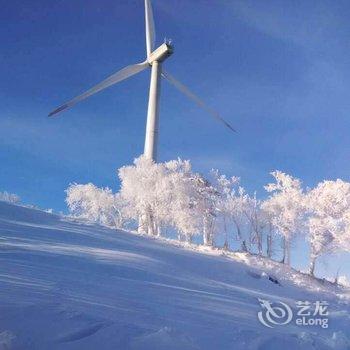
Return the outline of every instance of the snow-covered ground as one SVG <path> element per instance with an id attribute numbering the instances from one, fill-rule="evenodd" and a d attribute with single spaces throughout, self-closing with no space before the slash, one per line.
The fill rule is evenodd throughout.
<path id="1" fill-rule="evenodd" d="M 141 236 L 134 234 L 86 224 L 37 210 L 0 202 L 0 349 L 95 349 L 150 349 L 154 350 L 193 349 L 285 349 L 350 349 L 350 311 L 348 291 L 331 285 L 326 285 L 278 264 L 240 254 L 221 255 L 221 252 L 195 248 Z M 295 325 L 296 301 L 328 301 L 329 327 Z M 275 325 L 272 329 L 262 325 L 258 319 L 258 312 L 262 310 L 259 299 L 285 303 L 292 307 L 294 318 L 286 325 Z M 269 280 L 267 276 L 275 276 L 281 285 Z"/>

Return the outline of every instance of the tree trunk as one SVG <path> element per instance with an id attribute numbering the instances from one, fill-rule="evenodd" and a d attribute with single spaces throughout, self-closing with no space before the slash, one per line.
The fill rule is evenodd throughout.
<path id="1" fill-rule="evenodd" d="M 148 230 L 148 234 L 151 235 L 155 235 L 156 233 L 155 222 L 154 217 L 151 211 L 149 210 L 147 217 L 148 218 L 147 222 Z"/>
<path id="2" fill-rule="evenodd" d="M 227 240 L 225 240 L 223 247 L 224 252 L 225 251 L 228 251 L 229 249 L 229 244 Z"/>
<path id="3" fill-rule="evenodd" d="M 139 215 L 138 229 L 138 233 L 139 233 L 143 234 L 148 233 L 148 229 L 147 216 L 145 213 Z"/>
<path id="4" fill-rule="evenodd" d="M 283 237 L 283 257 L 281 262 L 284 264 L 286 263 L 287 257 L 287 246 L 286 239 L 287 238 Z"/>
<path id="5" fill-rule="evenodd" d="M 263 252 L 262 243 L 262 237 L 260 233 L 261 232 L 256 231 L 257 238 L 257 242 L 258 254 L 259 255 L 261 256 Z"/>
<path id="6" fill-rule="evenodd" d="M 160 237 L 161 235 L 161 225 L 158 221 L 155 225 L 155 230 L 157 237 Z"/>
<path id="7" fill-rule="evenodd" d="M 225 239 L 223 248 L 225 251 L 229 250 L 228 234 L 227 230 L 226 219 L 224 216 L 224 229 Z"/>
<path id="8" fill-rule="evenodd" d="M 309 274 L 312 276 L 314 276 L 315 266 L 317 256 L 311 256 L 310 260 L 311 258 L 309 269 Z"/>
<path id="9" fill-rule="evenodd" d="M 209 219 L 205 216 L 203 219 L 203 241 L 204 245 L 209 246 L 213 246 L 213 239 L 211 230 L 210 225 Z"/>
<path id="10" fill-rule="evenodd" d="M 204 230 L 203 237 L 203 239 L 204 245 L 208 246 L 212 246 L 213 245 L 212 238 L 210 234 L 211 233 L 207 231 L 209 230 Z"/>
<path id="11" fill-rule="evenodd" d="M 244 252 L 248 252 L 247 243 L 246 245 L 246 240 L 243 240 L 241 244 L 241 250 Z"/>
<path id="12" fill-rule="evenodd" d="M 238 239 L 241 241 L 241 251 L 246 252 L 248 251 L 246 241 L 244 240 L 239 226 L 235 220 L 232 221 L 235 223 L 235 224 L 237 232 Z"/>
<path id="13" fill-rule="evenodd" d="M 272 236 L 271 234 L 267 234 L 266 240 L 267 238 L 266 245 L 266 253 L 268 258 L 271 258 L 272 256 Z"/>
<path id="14" fill-rule="evenodd" d="M 290 241 L 288 238 L 286 241 L 286 257 L 287 255 L 286 263 L 289 267 L 290 265 Z"/>

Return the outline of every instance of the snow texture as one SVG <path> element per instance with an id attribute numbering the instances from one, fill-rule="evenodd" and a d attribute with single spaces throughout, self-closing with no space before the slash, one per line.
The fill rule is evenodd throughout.
<path id="1" fill-rule="evenodd" d="M 84 223 L 38 210 L 0 201 L 0 350 L 19 349 L 101 349 L 149 350 L 226 349 L 270 350 L 279 349 L 350 349 L 349 290 L 319 281 L 276 262 L 242 253 L 227 253 L 208 247 L 201 247 L 164 239 L 155 239 L 137 234 Z M 257 315 L 261 308 L 258 298 L 277 302 L 282 301 L 292 306 L 299 300 L 317 301 L 324 300 L 329 302 L 329 328 L 325 329 L 314 326 L 298 326 L 294 323 L 270 329 L 259 323 Z"/>

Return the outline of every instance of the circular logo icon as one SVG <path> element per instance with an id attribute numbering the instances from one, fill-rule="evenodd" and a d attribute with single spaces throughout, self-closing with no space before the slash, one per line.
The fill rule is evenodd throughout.
<path id="1" fill-rule="evenodd" d="M 267 300 L 262 299 L 258 299 L 260 303 L 263 310 L 258 312 L 258 318 L 261 323 L 265 326 L 271 328 L 275 326 L 285 325 L 289 323 L 292 319 L 293 315 L 292 309 L 286 303 L 280 302 L 273 303 Z"/>

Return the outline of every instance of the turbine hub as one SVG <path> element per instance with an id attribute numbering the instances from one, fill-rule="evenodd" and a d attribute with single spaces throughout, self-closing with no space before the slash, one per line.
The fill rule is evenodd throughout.
<path id="1" fill-rule="evenodd" d="M 169 42 L 165 42 L 151 53 L 147 59 L 148 62 L 151 66 L 154 61 L 162 62 L 167 58 L 173 53 L 173 47 Z"/>

